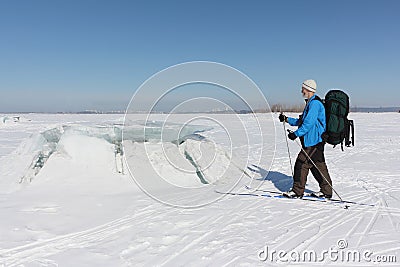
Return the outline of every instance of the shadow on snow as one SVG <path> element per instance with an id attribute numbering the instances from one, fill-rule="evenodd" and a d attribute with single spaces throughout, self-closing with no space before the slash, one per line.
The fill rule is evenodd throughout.
<path id="1" fill-rule="evenodd" d="M 252 164 L 248 169 L 253 172 L 260 174 L 261 177 L 256 180 L 261 181 L 270 181 L 279 191 L 284 192 L 288 191 L 291 189 L 293 181 L 292 177 L 280 172 L 274 171 L 269 171 L 259 166 Z M 306 188 L 305 192 L 307 193 L 311 193 L 312 191 Z"/>

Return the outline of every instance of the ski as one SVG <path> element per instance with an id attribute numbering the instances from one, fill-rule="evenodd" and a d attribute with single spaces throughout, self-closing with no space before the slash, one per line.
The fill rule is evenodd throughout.
<path id="1" fill-rule="evenodd" d="M 224 192 L 216 190 L 215 191 L 216 193 L 226 195 L 246 196 L 266 197 L 271 198 L 285 198 L 284 196 L 278 195 L 263 194 L 259 193 L 250 193 L 232 192 Z"/>
<path id="2" fill-rule="evenodd" d="M 308 197 L 298 198 L 288 198 L 284 196 L 280 193 L 281 194 L 271 193 L 258 193 L 228 192 L 224 192 L 216 190 L 215 191 L 216 193 L 225 195 L 242 196 L 247 196 L 262 197 L 278 199 L 297 200 L 303 201 L 318 202 L 335 205 L 339 205 L 342 207 L 340 204 L 344 204 L 346 203 L 334 202 L 330 202 L 330 201 L 323 198 Z M 350 206 L 348 204 L 343 207 L 346 209 Z"/>
<path id="3" fill-rule="evenodd" d="M 311 200 L 325 202 L 341 203 L 346 204 L 350 204 L 362 206 L 368 206 L 373 207 L 375 206 L 374 204 L 358 203 L 360 202 L 349 201 L 336 199 L 330 198 L 332 199 L 320 198 L 309 195 L 304 195 L 302 199 L 307 200 Z M 282 194 L 284 193 L 279 191 L 275 191 L 260 189 L 255 189 L 245 185 L 245 188 L 254 192 L 263 192 L 271 194 Z"/>
<path id="4" fill-rule="evenodd" d="M 283 194 L 283 192 L 279 191 L 275 191 L 262 189 L 258 189 L 252 188 L 246 185 L 245 186 L 244 185 L 245 189 L 257 192 L 263 192 L 275 194 Z"/>

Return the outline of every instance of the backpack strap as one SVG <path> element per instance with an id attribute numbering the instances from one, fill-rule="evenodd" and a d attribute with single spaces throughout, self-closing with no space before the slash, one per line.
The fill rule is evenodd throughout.
<path id="1" fill-rule="evenodd" d="M 312 100 L 312 101 L 316 100 L 320 102 L 321 102 L 321 103 L 325 110 L 325 108 L 324 103 L 322 99 L 317 95 L 315 95 L 315 96 Z M 324 126 L 322 122 L 318 119 L 318 121 L 321 125 L 323 129 L 324 127 Z"/>
<path id="2" fill-rule="evenodd" d="M 355 139 L 354 134 L 354 124 L 353 120 L 350 120 L 351 125 L 352 139 L 352 146 L 354 146 L 355 145 L 354 140 Z"/>
<path id="3" fill-rule="evenodd" d="M 304 113 L 308 113 L 309 112 L 310 104 L 312 101 L 317 100 L 321 102 L 323 105 L 323 102 L 316 94 L 315 97 L 310 101 L 306 99 L 305 102 L 306 100 L 306 106 L 305 106 L 301 115 L 299 115 L 299 121 L 300 119 L 299 128 L 302 125 L 303 121 L 303 117 Z M 318 121 L 322 124 L 319 120 Z"/>
<path id="4" fill-rule="evenodd" d="M 345 146 L 350 147 L 350 145 L 353 145 L 354 147 L 354 124 L 353 120 L 347 120 L 346 118 L 345 124 L 346 122 L 345 131 Z"/>
<path id="5" fill-rule="evenodd" d="M 353 147 L 354 145 L 354 124 L 353 120 L 350 120 L 348 121 L 349 125 L 349 129 L 350 127 L 349 132 L 350 130 L 349 134 L 349 136 L 351 131 L 351 140 L 352 141 L 348 140 L 348 145 L 346 146 L 350 146 L 350 143 Z"/>

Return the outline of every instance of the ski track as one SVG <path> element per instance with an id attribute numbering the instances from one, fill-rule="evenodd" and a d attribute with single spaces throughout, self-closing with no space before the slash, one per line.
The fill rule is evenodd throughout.
<path id="1" fill-rule="evenodd" d="M 82 231 L 52 238 L 47 240 L 34 242 L 30 244 L 17 247 L 10 249 L 0 250 L 0 264 L 4 264 L 6 266 L 17 266 L 27 262 L 31 262 L 73 248 L 89 247 L 99 243 L 108 239 L 113 239 L 117 233 L 118 233 L 134 226 L 137 219 L 147 214 L 152 214 L 152 211 L 147 208 L 143 208 L 140 212 L 133 215 L 127 215 L 105 224 Z"/>
<path id="2" fill-rule="evenodd" d="M 372 228 L 376 222 L 380 213 L 380 209 L 377 209 L 376 211 L 371 218 L 365 229 L 361 235 L 358 241 L 356 246 L 358 247 L 361 246 L 361 241 L 362 243 L 363 238 L 369 234 Z"/>
<path id="3" fill-rule="evenodd" d="M 329 211 L 325 211 L 314 213 L 312 218 L 308 217 L 301 220 L 296 220 L 287 224 L 281 224 L 287 227 L 288 226 L 293 226 L 297 225 L 300 228 L 305 228 L 310 225 L 310 220 L 312 222 L 311 226 L 313 223 L 318 230 L 313 235 L 306 239 L 298 245 L 292 248 L 298 250 L 305 249 L 309 246 L 306 244 L 312 244 L 316 240 L 322 238 L 324 234 L 328 233 L 329 231 L 333 230 L 347 220 L 347 217 L 353 216 L 352 214 L 348 214 L 347 216 L 343 216 L 343 213 L 347 211 L 341 209 L 337 209 L 333 214 Z M 322 221 L 321 217 L 322 218 L 326 218 L 329 213 L 329 219 L 327 222 L 325 221 L 318 225 L 318 221 Z M 279 245 L 279 249 L 283 249 L 280 245 L 287 243 L 286 239 L 285 241 Z M 297 234 L 294 234 L 294 236 L 302 236 L 302 232 Z M 289 242 L 292 238 L 287 239 Z M 299 224 L 303 221 L 304 223 Z M 333 224 L 332 222 L 337 222 Z M 327 227 L 324 226 L 327 225 Z"/>
<path id="4" fill-rule="evenodd" d="M 381 198 L 381 202 L 384 209 L 386 213 L 387 214 L 391 224 L 394 230 L 397 232 L 399 231 L 398 227 L 399 223 L 395 223 L 395 220 L 393 216 L 389 210 L 388 211 L 388 206 L 387 201 L 383 198 Z"/>
<path id="5" fill-rule="evenodd" d="M 340 230 L 338 228 L 349 221 L 353 216 L 354 218 L 354 214 L 351 213 L 344 216 L 343 216 L 342 212 L 336 212 L 328 221 L 321 224 L 321 230 L 315 235 L 308 239 L 304 242 L 306 245 L 302 247 L 297 247 L 296 249 L 300 251 L 308 248 L 318 240 L 322 239 L 329 233 L 336 230 Z M 348 234 L 344 236 L 348 236 Z M 341 231 L 336 231 L 339 232 Z"/>
<path id="6" fill-rule="evenodd" d="M 345 240 L 348 240 L 351 236 L 355 234 L 356 229 L 361 225 L 365 218 L 364 216 L 358 216 L 358 219 L 357 221 L 352 227 L 346 234 L 344 237 Z M 354 220 L 357 219 L 357 218 L 354 218 Z"/>
<path id="7" fill-rule="evenodd" d="M 398 228 L 394 222 L 393 214 L 392 216 L 393 211 L 389 211 L 386 200 L 381 196 L 382 194 L 386 195 L 386 192 L 385 192 L 377 186 L 367 182 L 359 178 L 360 173 L 357 177 L 357 181 L 358 183 L 360 179 L 363 183 L 368 183 L 368 187 L 362 185 L 362 188 L 369 194 L 371 198 L 373 198 L 378 201 L 379 205 L 375 212 L 371 218 L 365 229 L 361 235 L 357 243 L 357 246 L 361 246 L 361 243 L 364 237 L 369 234 L 371 230 L 376 223 L 380 214 L 382 213 L 382 209 L 388 216 L 390 222 L 395 232 L 398 232 Z M 373 189 L 375 190 L 368 189 L 371 187 L 375 188 Z M 379 194 L 379 196 L 376 195 L 377 191 Z"/>
<path id="8" fill-rule="evenodd" d="M 314 214 L 313 218 L 310 218 L 297 220 L 293 220 L 287 223 L 283 223 L 280 225 L 276 225 L 276 227 L 282 226 L 286 226 L 289 228 L 296 225 L 302 230 L 299 233 L 296 229 L 294 234 L 290 231 L 289 231 L 274 242 L 279 243 L 279 246 L 274 249 L 278 250 L 283 249 L 301 251 L 312 248 L 316 248 L 314 244 L 319 240 L 324 239 L 329 234 L 333 232 L 340 233 L 340 229 L 345 223 L 350 224 L 352 221 L 357 220 L 355 224 L 350 229 L 342 238 L 349 240 L 354 236 L 359 234 L 360 236 L 356 246 L 358 247 L 362 247 L 361 242 L 362 244 L 363 237 L 369 235 L 371 230 L 376 223 L 379 216 L 382 211 L 382 206 L 374 207 L 374 213 L 366 212 L 371 210 L 368 206 L 358 211 L 353 211 L 352 206 L 347 215 L 343 216 L 343 210 L 339 210 L 334 213 L 329 215 L 329 220 L 318 224 L 318 220 L 315 221 L 315 229 L 308 229 L 314 224 L 309 222 L 314 218 L 318 218 L 321 214 L 321 212 Z M 368 223 L 365 228 L 361 233 L 357 233 L 356 229 L 360 227 L 362 223 L 369 216 L 371 216 Z M 393 241 L 379 242 L 375 244 L 398 244 L 398 241 L 391 240 Z M 395 247 L 391 249 L 380 251 L 380 253 L 395 251 Z M 391 223 L 395 231 L 399 232 L 392 221 L 392 223 Z M 298 245 L 293 246 L 297 239 Z M 369 247 L 374 244 L 367 244 L 367 247 Z M 309 237 L 310 232 L 315 234 L 310 236 Z M 291 247 L 285 246 L 287 243 Z M 391 213 L 389 211 L 385 210 L 385 212 Z M 280 242 L 283 238 L 284 242 Z M 326 218 L 324 215 L 322 218 Z"/>
<path id="9" fill-rule="evenodd" d="M 221 214 L 222 215 L 216 217 L 212 217 L 207 221 L 206 225 L 213 224 L 221 224 L 222 228 L 217 228 L 217 230 L 208 231 L 208 233 L 204 234 L 199 238 L 196 239 L 196 242 L 190 244 L 191 247 L 196 244 L 197 244 L 201 241 L 211 232 L 213 233 L 221 231 L 229 227 L 236 221 L 240 218 L 242 219 L 245 218 L 254 213 L 254 209 L 251 208 L 257 207 L 256 208 L 260 206 L 260 202 L 264 202 L 262 201 L 264 200 L 260 199 L 257 201 L 248 201 L 251 203 L 247 205 L 244 205 L 238 209 L 235 209 L 231 210 L 227 213 Z M 165 263 L 169 262 L 173 259 L 182 254 L 183 250 L 181 252 L 175 255 L 166 261 Z M 184 251 L 188 250 L 184 247 Z M 232 218 L 228 220 L 225 219 L 228 218 Z M 244 211 L 245 212 L 240 212 L 240 211 Z M 223 224 L 220 223 L 223 222 Z M 237 216 L 232 216 L 235 215 Z"/>
<path id="10" fill-rule="evenodd" d="M 83 231 L 74 233 L 43 241 L 41 241 L 7 250 L 0 251 L 1 259 L 0 263 L 9 266 L 17 266 L 28 262 L 51 263 L 45 257 L 73 248 L 89 247 L 106 241 L 113 238 L 117 234 L 125 230 L 134 226 L 138 222 L 138 218 L 142 221 L 146 220 L 146 215 L 153 215 L 147 208 L 143 208 L 138 212 L 130 216 L 128 215 L 105 224 Z M 330 233 L 355 216 L 353 211 L 343 217 L 344 209 L 338 209 L 332 215 L 331 210 L 325 210 L 323 209 L 313 214 L 313 218 L 307 217 L 299 219 L 296 217 L 292 220 L 275 225 L 273 229 L 289 229 L 295 226 L 303 230 L 294 234 L 289 230 L 275 240 L 276 243 L 283 239 L 285 241 L 280 243 L 278 249 L 295 249 L 299 251 L 304 249 L 308 249 L 315 242 Z M 246 218 L 254 212 L 253 208 L 259 206 L 261 202 L 273 202 L 261 198 L 249 203 L 247 201 L 235 209 L 218 216 L 211 216 L 199 222 L 194 228 L 201 229 L 206 225 L 217 224 L 224 220 L 224 228 L 232 224 L 238 217 L 238 211 L 246 211 L 244 212 L 239 212 L 241 218 Z M 160 264 L 161 266 L 170 264 L 179 259 L 180 255 L 198 246 L 198 244 L 209 237 L 214 235 L 216 230 L 204 232 L 200 230 L 196 238 L 191 238 L 190 242 L 185 244 L 178 252 L 170 256 Z M 357 245 L 361 247 L 362 237 L 368 234 L 375 223 L 381 210 L 381 206 L 376 210 L 366 228 L 363 232 L 359 240 Z M 357 222 L 344 237 L 349 238 L 367 215 L 359 217 Z M 309 222 L 314 218 L 325 218 L 328 213 L 330 219 L 318 226 L 318 219 L 313 224 Z M 162 218 L 175 211 L 171 210 L 169 212 L 153 217 L 153 219 Z M 135 258 L 123 258 L 126 263 L 132 264 Z M 364 214 L 368 207 L 362 210 L 357 212 L 357 215 Z M 240 258 L 236 257 L 231 262 L 240 262 Z M 363 198 L 361 193 L 357 198 Z M 227 220 L 224 218 L 232 218 Z"/>
<path id="11" fill-rule="evenodd" d="M 191 251 L 192 255 L 197 248 L 202 241 L 206 242 L 207 238 L 211 237 L 210 240 L 218 232 L 222 231 L 231 225 L 238 217 L 242 218 L 246 218 L 253 212 L 251 208 L 259 206 L 259 202 L 263 200 L 257 201 L 249 201 L 250 203 L 245 202 L 238 207 L 232 209 L 225 213 L 218 215 L 203 217 L 192 226 L 190 232 L 190 236 L 186 236 L 182 238 L 190 239 L 189 243 L 182 242 L 182 245 L 177 245 L 176 252 L 171 255 L 167 256 L 165 260 L 160 263 L 156 264 L 162 266 L 169 265 L 173 265 L 173 262 L 179 262 L 180 257 L 186 252 Z M 135 257 L 124 257 L 124 261 L 129 265 L 133 264 L 135 261 Z M 209 227 L 213 225 L 220 225 L 220 227 Z M 152 264 L 152 262 L 146 262 L 145 265 Z M 232 218 L 227 220 L 226 218 Z"/>
<path id="12" fill-rule="evenodd" d="M 379 184 L 379 186 L 364 181 L 368 186 L 361 185 L 365 191 L 351 194 L 343 194 L 343 199 L 354 201 L 361 201 L 365 203 L 375 203 L 376 206 L 372 208 L 368 207 L 359 207 L 355 208 L 353 204 L 349 209 L 349 214 L 343 216 L 343 210 L 339 210 L 333 213 L 327 213 L 323 210 L 312 214 L 312 218 L 297 218 L 275 225 L 275 229 L 289 229 L 285 234 L 274 240 L 274 243 L 280 243 L 276 250 L 282 249 L 293 249 L 299 251 L 312 248 L 317 241 L 323 239 L 333 232 L 340 233 L 340 227 L 347 223 L 352 226 L 341 238 L 348 240 L 360 235 L 356 247 L 362 247 L 362 242 L 364 237 L 370 235 L 373 228 L 377 223 L 379 217 L 383 212 L 387 215 L 393 230 L 399 232 L 396 219 L 399 214 L 399 209 L 389 207 L 386 200 L 382 195 L 385 195 L 398 201 L 398 198 L 392 196 L 388 191 L 390 187 Z M 320 216 L 324 218 L 329 217 L 329 220 L 317 225 L 312 229 L 306 228 L 311 226 L 310 221 L 313 221 Z M 328 163 L 334 167 L 339 166 L 341 161 L 352 155 L 342 155 L 333 162 Z M 360 174 L 358 174 L 355 182 L 350 179 L 342 179 L 341 183 L 346 183 L 352 186 L 359 183 Z M 376 245 L 385 244 L 398 244 L 395 240 L 390 240 L 385 242 L 377 242 Z M 364 147 L 360 153 L 371 152 L 371 148 Z M 380 251 L 381 253 L 395 251 L 397 247 Z M 364 229 L 359 229 L 365 221 L 368 221 Z M 294 231 L 289 230 L 292 227 L 296 227 Z M 312 232 L 316 233 L 311 236 L 307 235 Z M 293 245 L 297 239 L 297 245 Z M 365 246 L 370 247 L 371 243 Z M 303 229 L 299 231 L 296 229 Z M 287 245 L 292 246 L 288 248 Z"/>

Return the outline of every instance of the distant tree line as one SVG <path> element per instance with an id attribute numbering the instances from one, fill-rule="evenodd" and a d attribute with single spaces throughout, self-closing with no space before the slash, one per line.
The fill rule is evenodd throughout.
<path id="1" fill-rule="evenodd" d="M 285 104 L 273 104 L 271 107 L 271 111 L 274 112 L 302 112 L 304 108 L 304 104 L 287 105 Z"/>

